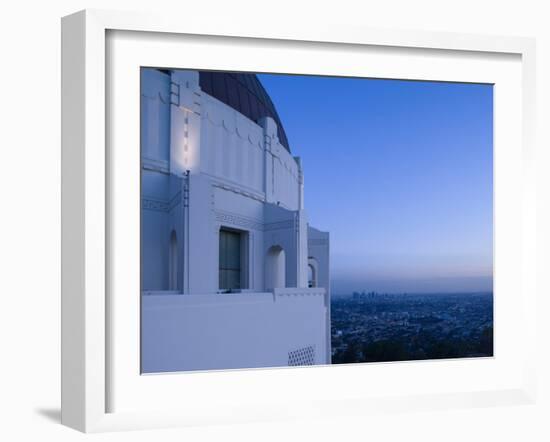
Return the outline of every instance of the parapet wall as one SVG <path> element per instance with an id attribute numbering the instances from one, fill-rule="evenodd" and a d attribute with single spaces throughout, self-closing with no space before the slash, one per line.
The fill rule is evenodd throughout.
<path id="1" fill-rule="evenodd" d="M 199 295 L 162 294 L 167 292 L 145 292 L 142 296 L 142 328 L 141 332 L 142 372 L 149 373 L 175 371 L 228 369 L 323 364 L 327 362 L 326 330 L 329 325 L 327 321 L 327 310 L 325 290 L 321 288 L 310 289 L 306 288 L 294 289 L 286 288 L 264 293 L 203 294 Z"/>

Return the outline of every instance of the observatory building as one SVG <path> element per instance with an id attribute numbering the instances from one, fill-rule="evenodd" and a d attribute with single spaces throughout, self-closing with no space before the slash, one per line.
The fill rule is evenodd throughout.
<path id="1" fill-rule="evenodd" d="M 143 373 L 324 364 L 330 364 L 330 307 L 329 234 L 309 226 L 303 199 L 304 178 L 300 159 L 293 156 L 283 125 L 271 100 L 257 77 L 252 74 L 142 68 L 141 73 L 141 364 Z"/>

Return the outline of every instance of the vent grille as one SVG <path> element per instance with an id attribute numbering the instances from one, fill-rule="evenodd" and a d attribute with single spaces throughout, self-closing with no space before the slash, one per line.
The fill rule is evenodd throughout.
<path id="1" fill-rule="evenodd" d="M 306 366 L 315 364 L 315 350 L 314 346 L 308 346 L 303 348 L 288 352 L 288 366 Z"/>

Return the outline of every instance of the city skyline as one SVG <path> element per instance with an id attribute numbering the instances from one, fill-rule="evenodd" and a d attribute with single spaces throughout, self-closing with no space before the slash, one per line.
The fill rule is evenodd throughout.
<path id="1" fill-rule="evenodd" d="M 491 85 L 413 81 L 258 74 L 259 78 L 271 97 L 285 126 L 293 154 L 304 159 L 306 207 L 310 216 L 323 222 L 319 227 L 331 232 L 332 292 L 336 294 L 367 290 L 395 293 L 410 292 L 427 293 L 492 291 L 493 253 L 493 148 L 493 90 Z"/>

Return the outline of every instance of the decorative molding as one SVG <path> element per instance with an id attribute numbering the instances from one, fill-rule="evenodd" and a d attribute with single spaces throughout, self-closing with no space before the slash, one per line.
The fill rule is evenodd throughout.
<path id="1" fill-rule="evenodd" d="M 180 189 L 174 196 L 173 196 L 169 203 L 168 208 L 169 206 L 169 211 L 171 211 L 181 203 L 182 199 L 182 193 Z"/>
<path id="2" fill-rule="evenodd" d="M 262 231 L 264 226 L 263 223 L 253 219 L 234 214 L 219 211 L 215 211 L 215 220 L 223 224 L 227 224 L 240 227 L 247 229 L 251 229 L 258 230 Z"/>
<path id="3" fill-rule="evenodd" d="M 184 208 L 188 208 L 189 206 L 189 170 L 186 170 L 183 176 L 183 202 Z"/>
<path id="4" fill-rule="evenodd" d="M 323 288 L 284 288 L 280 289 L 273 289 L 274 297 L 287 297 L 308 296 L 324 296 L 327 291 Z"/>
<path id="5" fill-rule="evenodd" d="M 147 210 L 164 212 L 168 212 L 170 209 L 170 205 L 168 201 L 158 199 L 146 198 L 141 198 L 141 207 L 143 210 Z"/>
<path id="6" fill-rule="evenodd" d="M 161 103 L 166 104 L 168 103 L 168 98 L 163 97 L 161 92 L 159 91 L 152 95 L 153 96 L 148 95 L 145 93 L 141 93 L 141 97 L 144 98 L 146 98 L 152 101 L 154 101 L 158 98 L 159 99 Z"/>
<path id="7" fill-rule="evenodd" d="M 262 129 L 260 125 L 244 116 L 226 104 L 203 92 L 203 97 L 206 97 L 204 108 L 201 117 L 209 122 L 215 128 L 222 128 L 227 132 L 233 134 L 253 145 L 263 150 L 263 145 L 260 130 L 257 136 L 251 128 Z M 223 108 L 221 112 L 215 108 Z M 211 108 L 214 104 L 214 109 Z"/>
<path id="8" fill-rule="evenodd" d="M 177 83 L 171 80 L 170 83 L 170 99 L 171 104 L 176 106 L 179 107 L 180 105 L 180 92 L 181 86 Z"/>
<path id="9" fill-rule="evenodd" d="M 213 182 L 212 181 L 212 186 L 217 188 L 235 193 L 261 202 L 265 202 L 265 195 L 258 193 L 253 190 L 245 190 L 235 186 L 218 181 L 214 181 L 216 179 L 210 174 L 206 174 L 214 178 Z"/>
<path id="10" fill-rule="evenodd" d="M 141 200 L 141 207 L 143 210 L 147 210 L 165 212 L 170 212 L 181 203 L 182 196 L 181 191 L 178 191 L 171 199 L 170 201 L 155 198 L 147 197 L 143 197 Z"/>
<path id="11" fill-rule="evenodd" d="M 169 162 L 165 160 L 154 159 L 149 157 L 141 156 L 141 165 L 143 169 L 160 172 L 163 173 L 168 174 L 170 173 L 169 168 Z"/>
<path id="12" fill-rule="evenodd" d="M 215 214 L 215 220 L 222 224 L 227 224 L 248 229 L 253 229 L 259 231 L 271 231 L 287 229 L 291 229 L 295 224 L 293 220 L 288 220 L 269 223 L 264 223 L 259 220 L 240 215 L 241 214 L 232 213 L 218 210 L 214 210 Z"/>

